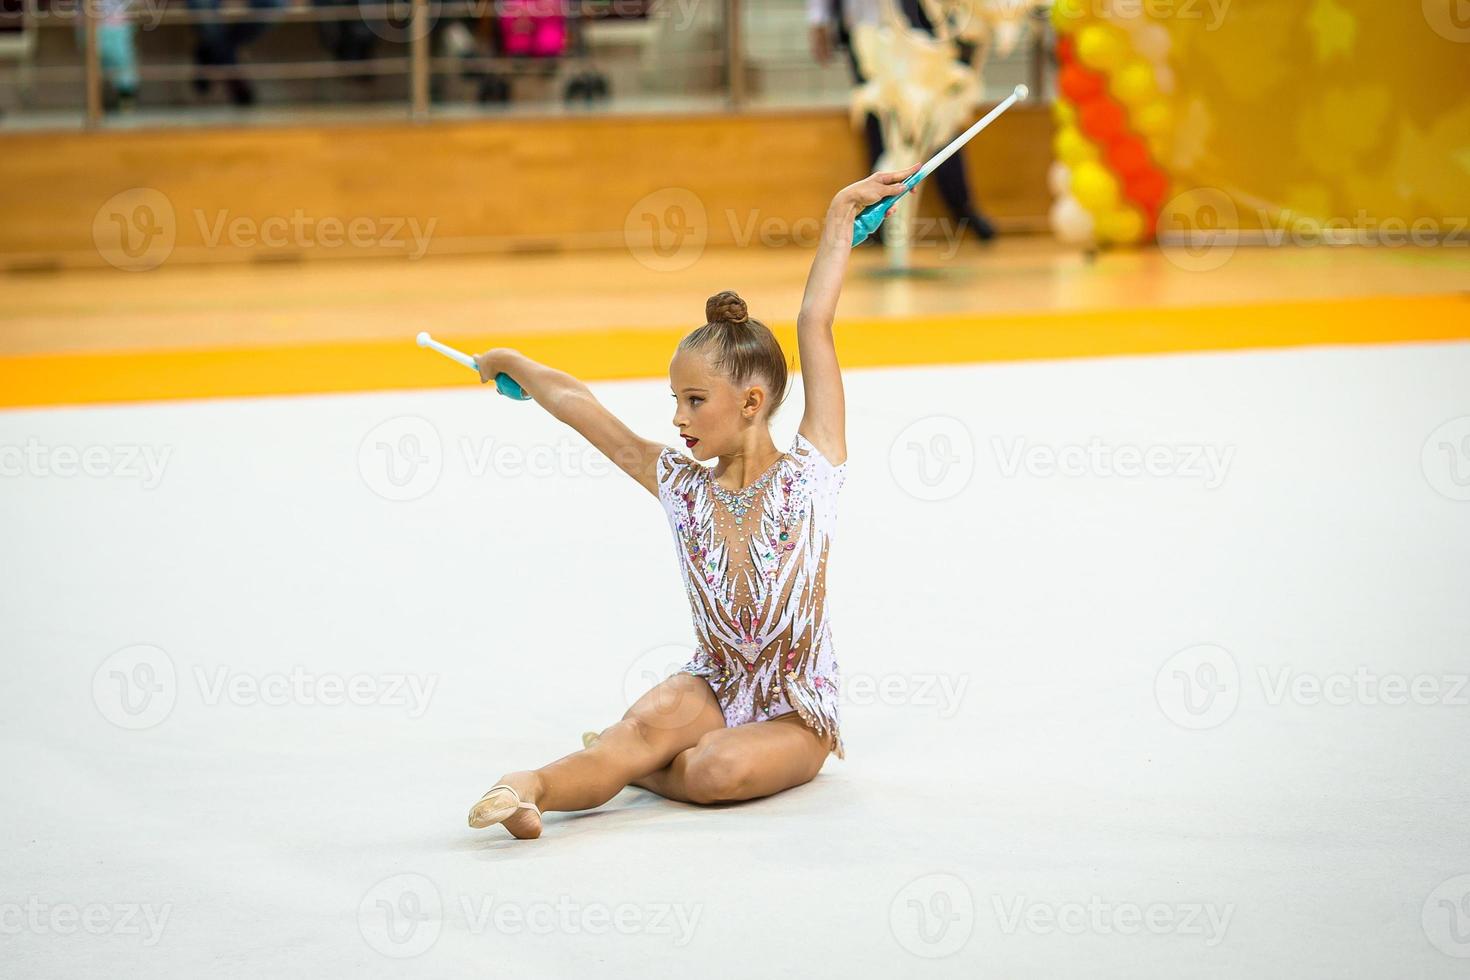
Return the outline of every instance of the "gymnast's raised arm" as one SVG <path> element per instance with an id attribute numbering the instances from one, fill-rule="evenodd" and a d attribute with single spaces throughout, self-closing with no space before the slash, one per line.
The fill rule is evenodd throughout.
<path id="1" fill-rule="evenodd" d="M 567 373 L 539 363 L 512 349 L 498 347 L 474 357 L 483 384 L 502 372 L 511 376 L 534 400 L 554 417 L 576 430 L 611 461 L 653 494 L 657 495 L 656 461 L 664 446 L 637 435 L 600 403 L 584 383 Z"/>
<path id="2" fill-rule="evenodd" d="M 797 323 L 799 360 L 805 396 L 805 411 L 797 431 L 817 447 L 834 466 L 846 460 L 844 393 L 832 329 L 851 244 L 855 217 L 864 207 L 904 192 L 904 181 L 918 171 L 918 164 L 908 170 L 876 173 L 839 191 L 829 205 L 817 253 L 810 271 Z"/>

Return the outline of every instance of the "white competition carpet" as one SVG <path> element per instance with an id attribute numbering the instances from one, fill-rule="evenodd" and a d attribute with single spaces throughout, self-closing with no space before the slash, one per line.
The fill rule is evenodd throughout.
<path id="1" fill-rule="evenodd" d="M 0 413 L 0 686 L 0 868 L 0 974 L 10 977 L 596 976 L 1053 978 L 1465 977 L 1470 962 L 1470 346 L 1461 344 L 1136 358 L 849 373 L 851 467 L 830 580 L 849 757 L 789 794 L 724 808 L 673 804 L 635 788 L 596 812 L 551 815 L 539 842 L 465 827 L 466 810 L 503 771 L 538 766 L 580 747 L 580 732 L 607 726 L 685 650 L 692 632 L 659 505 L 541 412 L 478 389 Z M 599 384 L 599 396 L 645 435 L 672 440 L 666 383 Z M 801 413 L 798 391 L 775 426 L 784 449 Z"/>

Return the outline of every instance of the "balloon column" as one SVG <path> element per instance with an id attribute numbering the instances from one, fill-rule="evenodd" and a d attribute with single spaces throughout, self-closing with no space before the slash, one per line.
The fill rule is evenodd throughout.
<path id="1" fill-rule="evenodd" d="M 1135 244 L 1153 240 L 1160 209 L 1169 194 L 1169 178 L 1160 163 L 1164 158 L 1172 116 L 1164 97 L 1172 92 L 1175 81 L 1167 60 L 1171 39 L 1166 29 L 1142 15 L 1102 18 L 1088 13 L 1086 0 L 1056 0 L 1051 15 L 1058 34 L 1059 92 L 1055 107 L 1057 127 L 1050 184 L 1055 199 L 1050 225 L 1061 241 L 1077 245 Z"/>

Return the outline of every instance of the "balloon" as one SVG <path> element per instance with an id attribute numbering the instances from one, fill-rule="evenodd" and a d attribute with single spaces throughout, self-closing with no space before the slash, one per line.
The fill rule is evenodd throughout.
<path id="1" fill-rule="evenodd" d="M 1076 110 L 1072 103 L 1064 99 L 1057 99 L 1052 104 L 1053 117 L 1059 128 L 1063 128 L 1076 125 Z"/>
<path id="2" fill-rule="evenodd" d="M 1120 102 L 1131 107 L 1141 105 L 1150 101 L 1158 94 L 1153 67 L 1147 62 L 1137 57 L 1125 63 L 1112 77 L 1109 86 L 1112 93 Z"/>
<path id="3" fill-rule="evenodd" d="M 1111 170 L 1126 180 L 1151 169 L 1151 159 L 1147 148 L 1140 138 L 1130 135 L 1125 135 L 1107 148 L 1106 160 Z"/>
<path id="4" fill-rule="evenodd" d="M 1088 102 L 1079 106 L 1078 115 L 1080 128 L 1093 142 L 1105 146 L 1120 138 L 1125 132 L 1127 122 L 1124 111 L 1115 103 L 1105 97 L 1099 96 Z"/>
<path id="5" fill-rule="evenodd" d="M 1072 176 L 1072 191 L 1079 203 L 1094 213 L 1103 213 L 1115 206 L 1118 199 L 1118 186 L 1114 177 L 1100 164 L 1094 161 L 1085 161 L 1074 168 Z"/>
<path id="6" fill-rule="evenodd" d="M 1158 136 L 1167 132 L 1172 120 L 1172 114 L 1167 104 L 1161 101 L 1156 101 L 1133 109 L 1133 122 L 1138 131 L 1148 136 Z M 1080 117 L 1086 130 L 1086 118 L 1085 113 Z"/>
<path id="7" fill-rule="evenodd" d="M 1079 60 L 1088 67 L 1098 71 L 1109 72 L 1123 61 L 1127 52 L 1122 40 L 1117 31 L 1101 24 L 1090 24 L 1077 31 L 1076 49 Z"/>
<path id="8" fill-rule="evenodd" d="M 1061 35 L 1056 44 L 1056 53 L 1059 64 L 1064 66 L 1076 62 L 1075 43 L 1071 35 Z"/>
<path id="9" fill-rule="evenodd" d="M 1106 241 L 1124 244 L 1133 244 L 1141 238 L 1144 230 L 1144 218 L 1135 208 L 1125 207 L 1104 213 L 1097 221 L 1097 234 Z"/>
<path id="10" fill-rule="evenodd" d="M 1095 161 L 1098 157 L 1098 150 L 1083 137 L 1079 130 L 1074 127 L 1066 127 L 1058 131 L 1054 139 L 1054 148 L 1057 159 L 1074 168 L 1079 164 L 1090 161 Z"/>
<path id="11" fill-rule="evenodd" d="M 1093 240 L 1094 223 L 1090 214 L 1072 197 L 1066 196 L 1056 201 L 1050 210 L 1050 225 L 1059 240 L 1065 244 L 1082 246 L 1091 245 Z"/>
<path id="12" fill-rule="evenodd" d="M 1049 169 L 1048 174 L 1048 186 L 1053 196 L 1059 198 L 1064 196 L 1069 192 L 1070 182 L 1070 171 L 1066 164 L 1060 161 L 1054 161 Z"/>
<path id="13" fill-rule="evenodd" d="M 1168 64 L 1162 64 L 1155 67 L 1154 74 L 1155 85 L 1162 94 L 1169 95 L 1174 93 L 1176 77 L 1173 70 Z"/>
<path id="14" fill-rule="evenodd" d="M 1155 22 L 1140 27 L 1133 35 L 1134 46 L 1141 55 L 1156 63 L 1162 63 L 1167 59 L 1171 45 L 1171 38 L 1167 29 Z"/>
<path id="15" fill-rule="evenodd" d="M 1074 103 L 1086 102 L 1102 93 L 1106 84 L 1102 75 L 1090 72 L 1076 64 L 1069 64 L 1060 71 L 1058 80 L 1060 89 L 1065 98 Z"/>
<path id="16" fill-rule="evenodd" d="M 1059 32 L 1064 33 L 1071 32 L 1085 17 L 1087 0 L 1056 0 L 1052 9 L 1052 23 Z"/>
<path id="17" fill-rule="evenodd" d="M 1125 185 L 1125 193 L 1128 198 L 1150 211 L 1158 211 L 1169 191 L 1169 181 L 1162 171 L 1152 168 L 1128 178 Z"/>

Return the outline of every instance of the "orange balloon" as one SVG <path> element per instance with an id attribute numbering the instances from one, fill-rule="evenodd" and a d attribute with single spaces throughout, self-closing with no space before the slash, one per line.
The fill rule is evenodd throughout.
<path id="1" fill-rule="evenodd" d="M 1123 178 L 1127 179 L 1151 169 L 1151 159 L 1147 148 L 1143 141 L 1136 136 L 1125 135 L 1107 148 L 1107 159 L 1112 170 Z"/>
<path id="2" fill-rule="evenodd" d="M 1163 172 L 1155 168 L 1150 168 L 1130 178 L 1124 184 L 1124 195 L 1149 211 L 1159 211 L 1169 190 L 1169 180 Z"/>
<path id="3" fill-rule="evenodd" d="M 1126 117 L 1123 109 L 1109 99 L 1099 96 L 1079 106 L 1078 116 L 1080 128 L 1091 140 L 1105 147 L 1125 135 Z"/>
<path id="4" fill-rule="evenodd" d="M 1059 87 L 1064 96 L 1070 101 L 1079 104 L 1092 100 L 1103 92 L 1105 85 L 1103 76 L 1086 70 L 1076 63 L 1065 65 L 1059 75 Z"/>

